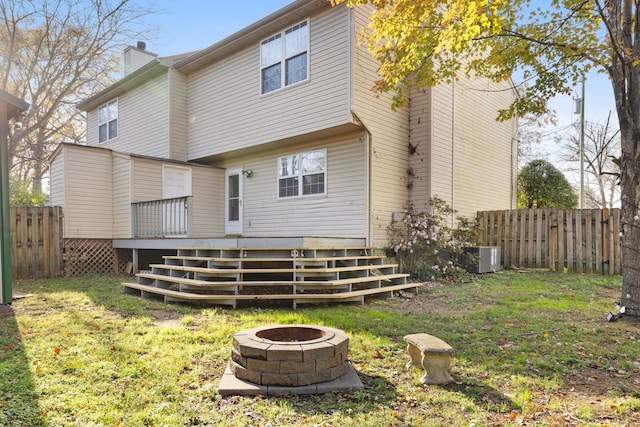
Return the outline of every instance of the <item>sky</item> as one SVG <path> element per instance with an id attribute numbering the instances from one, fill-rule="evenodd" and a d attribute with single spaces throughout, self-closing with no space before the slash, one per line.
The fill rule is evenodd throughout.
<path id="1" fill-rule="evenodd" d="M 160 27 L 157 39 L 146 41 L 148 50 L 161 56 L 168 56 L 205 48 L 255 22 L 289 4 L 292 0 L 166 0 L 155 2 L 155 8 L 162 13 L 148 17 L 145 22 L 151 25 Z"/>
<path id="2" fill-rule="evenodd" d="M 146 40 L 148 50 L 161 56 L 168 56 L 205 48 L 289 4 L 293 0 L 165 0 L 154 3 L 162 13 L 148 17 L 145 22 L 150 25 L 159 27 L 158 36 L 156 40 Z M 579 115 L 575 114 L 574 98 L 580 97 L 581 89 L 578 85 L 572 95 L 559 96 L 549 101 L 550 107 L 555 110 L 558 121 L 557 125 L 544 128 L 542 142 L 534 147 L 536 156 L 550 161 L 562 170 L 568 166 L 561 163 L 557 156 L 557 146 L 553 141 L 557 135 L 567 135 L 572 124 L 577 126 Z M 606 75 L 593 72 L 587 76 L 585 87 L 585 122 L 604 123 L 610 111 L 616 111 L 610 82 Z M 577 177 L 567 177 L 571 180 L 577 180 Z"/>

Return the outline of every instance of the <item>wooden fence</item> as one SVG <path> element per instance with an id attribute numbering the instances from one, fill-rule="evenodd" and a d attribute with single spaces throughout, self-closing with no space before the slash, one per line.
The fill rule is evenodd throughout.
<path id="1" fill-rule="evenodd" d="M 64 271 L 63 256 L 63 212 L 61 207 L 27 207 L 23 208 L 10 208 L 13 279 L 28 278 L 46 278 L 62 275 Z"/>
<path id="2" fill-rule="evenodd" d="M 522 209 L 502 211 L 478 211 L 476 220 L 480 227 L 480 244 L 484 246 L 501 246 L 502 266 L 506 268 L 547 268 L 553 271 L 562 271 L 610 275 L 621 275 L 620 209 L 592 209 L 570 210 L 542 209 Z"/>

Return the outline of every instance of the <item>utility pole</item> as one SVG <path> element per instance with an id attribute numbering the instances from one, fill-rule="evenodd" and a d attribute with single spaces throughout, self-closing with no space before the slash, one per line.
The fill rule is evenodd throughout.
<path id="1" fill-rule="evenodd" d="M 579 142 L 579 149 L 578 147 L 579 155 L 579 208 L 583 210 L 585 197 L 584 190 L 584 128 L 585 94 L 585 79 L 583 78 L 581 82 L 581 98 L 574 98 L 576 106 L 574 113 L 580 115 Z"/>

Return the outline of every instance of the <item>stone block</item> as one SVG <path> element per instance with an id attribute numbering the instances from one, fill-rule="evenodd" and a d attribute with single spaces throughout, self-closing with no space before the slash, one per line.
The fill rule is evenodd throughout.
<path id="1" fill-rule="evenodd" d="M 267 359 L 267 349 L 272 345 L 268 343 L 259 342 L 252 340 L 249 336 L 245 335 L 235 335 L 233 339 L 233 347 L 241 354 L 246 357 L 259 358 L 265 360 Z"/>
<path id="2" fill-rule="evenodd" d="M 349 370 L 350 366 L 351 366 L 349 362 L 348 361 L 329 369 L 329 372 L 330 376 L 329 381 L 332 381 L 346 374 Z"/>
<path id="3" fill-rule="evenodd" d="M 316 362 L 312 360 L 308 361 L 301 362 L 291 361 L 283 361 L 279 362 L 280 366 L 280 373 L 307 373 L 316 371 Z"/>
<path id="4" fill-rule="evenodd" d="M 332 357 L 320 359 L 316 359 L 315 363 L 316 365 L 316 369 L 319 370 L 329 369 L 338 365 L 345 361 L 346 361 L 346 355 L 342 354 L 343 353 L 338 353 Z"/>
<path id="5" fill-rule="evenodd" d="M 327 342 L 335 346 L 335 353 L 341 353 L 348 354 L 349 341 L 348 337 L 344 331 L 337 330 L 334 336 L 329 340 Z"/>
<path id="6" fill-rule="evenodd" d="M 236 363 L 246 368 L 247 366 L 247 362 L 246 358 L 241 355 L 235 348 L 233 348 L 231 354 L 231 360 L 232 360 Z"/>
<path id="7" fill-rule="evenodd" d="M 259 372 L 249 370 L 243 367 L 232 361 L 230 361 L 230 366 L 231 370 L 236 377 L 236 378 L 258 384 L 261 384 L 261 373 Z"/>
<path id="8" fill-rule="evenodd" d="M 249 370 L 257 371 L 261 372 L 278 373 L 280 372 L 280 362 L 278 361 L 274 362 L 251 358 L 246 358 L 246 368 Z"/>
<path id="9" fill-rule="evenodd" d="M 274 385 L 285 386 L 298 386 L 298 374 L 282 374 L 266 373 L 262 373 L 262 384 Z"/>
<path id="10" fill-rule="evenodd" d="M 266 360 L 271 361 L 294 361 L 303 362 L 303 353 L 301 345 L 297 344 L 273 344 L 266 349 Z M 245 354 L 244 352 L 241 354 Z"/>
<path id="11" fill-rule="evenodd" d="M 314 384 L 322 382 L 330 381 L 331 375 L 330 369 L 323 370 L 316 370 L 316 372 L 310 373 L 302 373 L 298 375 L 298 381 L 299 385 L 305 385 Z"/>
<path id="12" fill-rule="evenodd" d="M 249 396 L 268 395 L 268 387 L 236 378 L 228 365 L 220 382 L 218 389 L 218 393 L 222 396 L 227 396 L 238 395 Z"/>
<path id="13" fill-rule="evenodd" d="M 336 352 L 336 345 L 328 341 L 322 341 L 324 342 L 312 343 L 308 343 L 304 345 L 304 360 L 314 360 L 330 358 L 334 356 Z"/>

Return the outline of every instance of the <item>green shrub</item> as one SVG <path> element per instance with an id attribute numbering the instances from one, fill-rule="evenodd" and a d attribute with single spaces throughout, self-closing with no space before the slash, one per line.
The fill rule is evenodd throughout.
<path id="1" fill-rule="evenodd" d="M 448 279 L 458 277 L 466 272 L 465 265 L 472 261 L 473 255 L 465 252 L 463 248 L 476 245 L 478 234 L 477 227 L 467 218 L 456 215 L 457 227 L 452 229 L 447 223 L 457 213 L 445 201 L 434 196 L 429 203 L 432 212 L 419 212 L 412 205 L 405 209 L 400 220 L 392 222 L 388 228 L 390 248 L 394 252 L 401 271 L 410 274 L 412 278 L 420 280 Z"/>
<path id="2" fill-rule="evenodd" d="M 46 205 L 48 199 L 48 195 L 42 191 L 37 189 L 34 189 L 31 180 L 10 180 L 9 184 L 10 202 L 10 207 L 21 207 L 44 206 Z"/>

